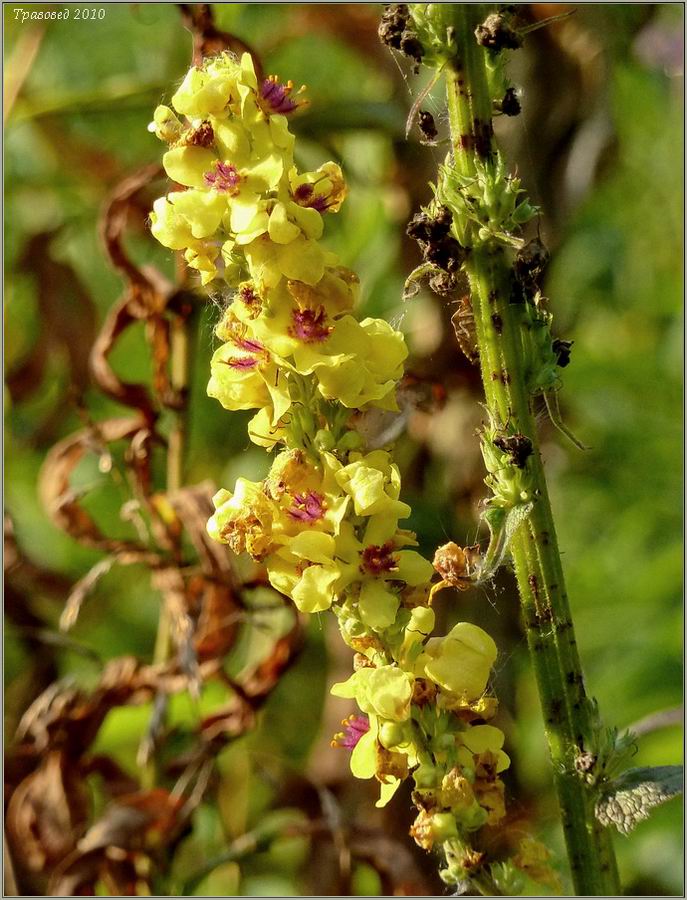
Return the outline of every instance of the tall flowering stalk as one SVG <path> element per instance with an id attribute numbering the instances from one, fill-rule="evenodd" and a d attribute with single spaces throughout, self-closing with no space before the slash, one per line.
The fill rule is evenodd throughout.
<path id="1" fill-rule="evenodd" d="M 567 433 L 559 419 L 556 392 L 560 385 L 559 368 L 568 363 L 570 343 L 552 339 L 550 312 L 537 284 L 547 256 L 538 238 L 526 243 L 521 227 L 536 216 L 517 179 L 509 175 L 493 139 L 492 117 L 495 112 L 513 115 L 520 111 L 516 94 L 505 78 L 503 50 L 521 47 L 524 29 L 517 29 L 511 7 L 495 12 L 480 4 L 400 4 L 387 8 L 379 34 L 384 42 L 445 76 L 451 149 L 437 179 L 434 200 L 412 221 L 408 232 L 420 242 L 426 262 L 410 278 L 429 276 L 434 291 L 451 294 L 459 271 L 468 276 L 475 342 L 484 386 L 488 419 L 480 437 L 487 474 L 486 482 L 491 491 L 484 515 L 493 537 L 479 574 L 487 579 L 508 550 L 514 563 L 529 647 L 539 689 L 574 884 L 579 894 L 617 894 L 620 889 L 610 836 L 594 815 L 603 768 L 621 755 L 623 746 L 599 726 L 595 704 L 586 695 L 543 468 L 533 408 L 534 398 L 542 396 L 555 424 Z"/>
<path id="2" fill-rule="evenodd" d="M 442 849 L 446 864 L 441 877 L 454 886 L 469 878 L 487 894 L 513 887 L 514 879 L 471 848 L 471 835 L 485 824 L 497 824 L 504 816 L 504 786 L 499 776 L 509 765 L 502 732 L 489 723 L 498 706 L 487 685 L 498 650 L 488 633 L 463 621 L 442 637 L 432 636 L 435 618 L 429 589 L 434 567 L 415 550 L 415 534 L 399 525 L 412 511 L 401 499 L 400 474 L 389 449 L 369 448 L 354 424 L 368 409 L 397 410 L 396 393 L 407 352 L 403 336 L 382 319 L 354 317 L 359 278 L 320 243 L 327 216 L 337 213 L 347 193 L 340 167 L 330 161 L 314 172 L 299 173 L 293 161 L 294 140 L 286 117 L 305 101 L 273 76 L 259 83 L 249 54 L 238 60 L 222 54 L 189 71 L 168 107 L 157 107 L 151 129 L 170 146 L 163 159 L 166 172 L 180 187 L 154 203 L 151 231 L 164 246 L 181 252 L 202 283 L 228 286 L 232 298 L 215 330 L 222 343 L 213 355 L 208 392 L 227 410 L 257 409 L 248 427 L 251 440 L 267 450 L 278 449 L 266 480 L 257 483 L 239 477 L 233 491 L 221 490 L 214 498 L 216 511 L 207 526 L 212 537 L 264 564 L 271 583 L 305 613 L 334 612 L 344 640 L 355 652 L 353 675 L 331 689 L 336 696 L 355 699 L 359 708 L 334 742 L 351 751 L 350 766 L 356 777 L 378 779 L 381 807 L 411 772 L 418 815 L 410 833 L 421 847 Z M 549 878 L 540 847 L 531 842 L 522 848 L 516 864 L 536 877 Z"/>

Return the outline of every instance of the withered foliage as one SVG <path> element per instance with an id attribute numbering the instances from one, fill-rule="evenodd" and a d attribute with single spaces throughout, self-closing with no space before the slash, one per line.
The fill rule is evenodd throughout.
<path id="1" fill-rule="evenodd" d="M 215 487 L 209 482 L 165 492 L 154 483 L 152 454 L 166 449 L 166 439 L 157 429 L 162 408 L 182 409 L 185 398 L 169 386 L 169 320 L 190 315 L 192 297 L 165 282 L 154 269 L 140 269 L 127 257 L 122 238 L 137 193 L 159 174 L 157 167 L 149 167 L 120 184 L 106 210 L 102 229 L 109 258 L 126 278 L 126 287 L 94 342 L 91 363 L 94 380 L 104 392 L 133 409 L 132 415 L 93 422 L 56 444 L 47 454 L 39 479 L 39 495 L 50 520 L 80 543 L 107 553 L 76 586 L 36 568 L 22 556 L 9 518 L 5 526 L 6 561 L 14 621 L 39 631 L 42 624 L 24 601 L 31 584 L 46 587 L 57 597 L 68 595 L 60 626 L 72 627 L 89 592 L 113 565 L 145 565 L 167 611 L 173 649 L 167 662 L 152 665 L 128 656 L 107 663 L 91 692 L 55 680 L 40 694 L 22 717 L 6 766 L 7 835 L 12 864 L 22 892 L 57 894 L 93 894 L 99 885 L 114 894 L 148 894 L 211 780 L 212 760 L 225 744 L 255 726 L 256 713 L 295 657 L 301 636 L 296 613 L 290 633 L 275 642 L 269 657 L 234 681 L 225 674 L 223 664 L 235 644 L 240 624 L 251 617 L 244 596 L 257 585 L 242 585 L 224 548 L 209 540 L 205 528 Z M 113 759 L 93 752 L 92 747 L 106 716 L 114 707 L 153 702 L 154 715 L 139 761 L 145 763 L 154 757 L 165 735 L 163 710 L 167 696 L 184 690 L 198 694 L 204 681 L 220 678 L 230 690 L 228 705 L 199 720 L 191 746 L 182 758 L 167 760 L 159 776 L 161 786 L 149 787 L 122 771 Z M 123 446 L 123 477 L 131 497 L 121 515 L 139 523 L 137 537 L 115 537 L 84 508 L 85 492 L 73 487 L 73 474 L 86 455 L 95 455 L 102 475 L 119 473 L 112 462 Z M 124 382 L 109 364 L 108 357 L 124 329 L 141 320 L 145 324 L 153 365 L 152 387 Z M 96 813 L 92 777 L 97 776 L 109 805 Z"/>
<path id="2" fill-rule="evenodd" d="M 115 565 L 140 565 L 150 572 L 151 601 L 158 592 L 165 608 L 171 645 L 162 662 L 152 665 L 130 656 L 109 661 L 91 692 L 59 680 L 51 654 L 40 681 L 48 683 L 23 715 L 6 760 L 6 859 L 17 892 L 83 896 L 103 889 L 118 896 L 151 893 L 212 780 L 213 759 L 226 744 L 254 727 L 258 711 L 298 653 L 301 629 L 294 611 L 291 631 L 276 641 L 267 657 L 232 680 L 223 667 L 235 644 L 241 624 L 253 615 L 245 597 L 261 583 L 242 584 L 225 549 L 209 540 L 205 528 L 215 487 L 210 483 L 166 489 L 156 482 L 153 454 L 167 454 L 169 441 L 160 425 L 165 409 L 183 416 L 187 391 L 170 377 L 171 333 L 186 326 L 199 300 L 182 285 L 173 285 L 151 266 L 138 267 L 124 246 L 127 229 L 142 226 L 149 185 L 162 174 L 155 164 L 124 179 L 112 193 L 102 219 L 101 233 L 110 262 L 123 278 L 126 286 L 96 335 L 94 305 L 68 266 L 50 260 L 50 234 L 37 235 L 27 246 L 24 263 L 36 281 L 43 326 L 35 347 L 8 378 L 12 399 L 18 402 L 36 390 L 43 378 L 51 344 L 66 347 L 72 384 L 80 397 L 91 380 L 106 395 L 132 410 L 130 415 L 91 422 L 54 445 L 45 458 L 38 485 L 40 499 L 51 521 L 81 544 L 107 554 L 75 585 L 39 569 L 24 557 L 9 519 L 5 523 L 5 562 L 10 594 L 10 616 L 37 649 L 46 639 L 47 627 L 31 608 L 31 594 L 36 588 L 66 602 L 60 623 L 63 630 L 71 628 L 99 579 Z M 182 755 L 162 760 L 159 750 L 165 738 L 165 698 L 182 690 L 197 695 L 208 679 L 220 679 L 228 689 L 229 703 L 200 719 Z M 153 712 L 148 733 L 139 752 L 140 780 L 123 771 L 113 759 L 92 750 L 101 727 L 113 708 L 152 702 Z M 129 497 L 120 511 L 133 536 L 117 536 L 110 524 L 96 522 L 84 503 L 88 490 L 75 487 L 75 471 L 87 456 L 96 456 L 101 475 L 112 478 Z M 151 385 L 127 382 L 110 363 L 110 356 L 127 328 L 143 324 L 152 363 Z M 193 32 L 195 54 L 246 47 L 213 27 L 208 7 L 187 6 L 182 13 Z M 90 365 L 84 363 L 83 346 L 91 346 Z M 146 766 L 155 760 L 155 785 Z M 276 606 L 284 600 L 273 591 Z"/>

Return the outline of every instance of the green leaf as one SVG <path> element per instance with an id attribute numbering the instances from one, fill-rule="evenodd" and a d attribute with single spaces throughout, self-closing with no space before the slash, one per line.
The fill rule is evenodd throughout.
<path id="1" fill-rule="evenodd" d="M 683 792 L 683 766 L 660 766 L 631 769 L 609 784 L 602 796 L 597 802 L 595 811 L 598 821 L 605 826 L 614 825 L 623 834 L 629 834 L 640 821 L 648 818 L 652 809 Z"/>

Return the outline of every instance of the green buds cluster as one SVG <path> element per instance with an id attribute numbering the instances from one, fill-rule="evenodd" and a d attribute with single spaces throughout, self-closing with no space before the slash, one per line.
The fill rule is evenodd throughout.
<path id="1" fill-rule="evenodd" d="M 532 453 L 532 444 L 529 438 L 515 431 L 512 426 L 508 429 L 499 429 L 493 422 L 482 430 L 481 449 L 488 474 L 484 481 L 493 493 L 489 501 L 489 506 L 509 510 L 517 506 L 530 504 L 535 496 L 535 487 L 529 464 L 529 459 Z"/>
<path id="2" fill-rule="evenodd" d="M 530 204 L 520 184 L 520 179 L 510 175 L 507 171 L 500 154 L 496 153 L 494 163 L 476 160 L 474 177 L 461 175 L 451 164 L 441 167 L 439 182 L 436 189 L 436 198 L 453 212 L 458 239 L 474 247 L 484 243 L 494 241 L 517 248 L 522 247 L 523 241 L 518 235 L 521 227 L 537 215 L 538 209 Z M 469 222 L 473 226 L 470 241 L 466 241 L 465 228 Z"/>
<path id="3" fill-rule="evenodd" d="M 552 315 L 544 308 L 544 299 L 538 291 L 532 301 L 523 305 L 521 312 L 521 320 L 526 383 L 530 393 L 535 394 L 556 389 L 561 385 L 558 370 L 560 364 L 559 357 L 554 348 L 554 339 L 551 332 Z"/>

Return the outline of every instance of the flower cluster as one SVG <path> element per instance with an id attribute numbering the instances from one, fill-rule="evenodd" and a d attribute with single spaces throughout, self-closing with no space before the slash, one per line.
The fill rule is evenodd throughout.
<path id="1" fill-rule="evenodd" d="M 467 833 L 504 817 L 503 785 L 498 775 L 508 766 L 501 731 L 487 723 L 497 710 L 487 685 L 498 650 L 483 629 L 461 622 L 443 637 L 432 637 L 435 616 L 430 604 L 431 564 L 415 550 L 415 535 L 401 526 L 411 510 L 401 499 L 400 473 L 388 449 L 370 449 L 350 423 L 359 412 L 373 408 L 396 411 L 396 391 L 407 352 L 402 335 L 380 319 L 354 317 L 359 279 L 320 243 L 326 216 L 338 212 L 347 190 L 339 166 L 329 161 L 314 172 L 299 173 L 293 159 L 294 140 L 286 120 L 304 101 L 274 77 L 258 82 L 248 53 L 239 62 L 226 53 L 190 70 L 171 102 L 174 109 L 158 106 L 150 129 L 170 146 L 164 156 L 165 170 L 178 187 L 153 205 L 151 232 L 168 248 L 181 251 L 204 285 L 216 281 L 231 289 L 233 298 L 216 329 L 221 342 L 212 359 L 208 393 L 229 410 L 256 409 L 248 429 L 252 441 L 268 449 L 280 448 L 264 481 L 238 480 L 233 491 L 219 490 L 208 529 L 213 538 L 263 563 L 271 583 L 305 613 L 333 610 L 346 643 L 355 651 L 355 673 L 333 689 L 335 696 L 355 699 L 360 713 L 348 718 L 333 743 L 350 749 L 353 774 L 380 781 L 382 806 L 411 771 L 419 813 L 411 834 L 424 849 L 443 844 L 447 857 L 460 860 Z M 463 875 L 458 862 L 449 876 L 454 881 Z"/>

